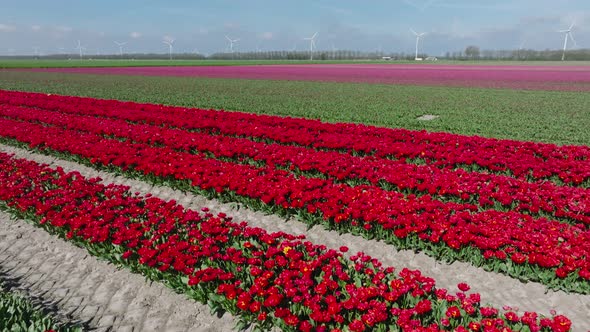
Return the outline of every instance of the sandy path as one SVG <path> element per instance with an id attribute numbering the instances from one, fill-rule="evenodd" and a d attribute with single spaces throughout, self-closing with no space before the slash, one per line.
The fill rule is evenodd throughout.
<path id="1" fill-rule="evenodd" d="M 347 234 L 340 235 L 336 232 L 327 231 L 318 225 L 308 230 L 306 225 L 295 220 L 285 220 L 276 216 L 254 211 L 233 203 L 225 204 L 199 196 L 185 193 L 165 187 L 157 186 L 105 172 L 100 172 L 77 163 L 66 161 L 0 144 L 0 151 L 14 154 L 18 157 L 62 167 L 66 171 L 78 170 L 83 176 L 103 178 L 103 183 L 114 183 L 130 186 L 132 192 L 148 193 L 166 200 L 174 199 L 185 207 L 196 209 L 206 206 L 215 212 L 224 212 L 234 217 L 236 221 L 247 221 L 250 225 L 267 229 L 269 231 L 281 231 L 297 234 L 305 234 L 309 240 L 333 248 L 346 245 L 351 249 L 348 254 L 353 254 L 362 251 L 381 260 L 386 266 L 405 267 L 421 270 L 424 274 L 435 279 L 438 286 L 454 290 L 458 283 L 465 282 L 471 285 L 473 291 L 481 294 L 483 303 L 487 303 L 500 308 L 504 305 L 518 307 L 521 311 L 535 311 L 548 316 L 551 309 L 555 309 L 558 313 L 567 315 L 573 322 L 573 331 L 590 331 L 590 295 L 568 294 L 561 292 L 547 291 L 543 285 L 536 283 L 524 283 L 500 274 L 488 272 L 465 263 L 442 264 L 424 254 L 396 250 L 391 246 L 379 241 L 368 240 Z"/>

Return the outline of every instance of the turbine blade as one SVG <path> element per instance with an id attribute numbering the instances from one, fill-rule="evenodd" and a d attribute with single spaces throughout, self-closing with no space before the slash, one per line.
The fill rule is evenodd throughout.
<path id="1" fill-rule="evenodd" d="M 411 27 L 410 30 L 413 34 L 418 36 L 418 34 L 415 30 L 414 31 Z"/>
<path id="2" fill-rule="evenodd" d="M 318 35 L 318 32 L 315 32 L 313 36 L 310 38 L 313 39 Z"/>
<path id="3" fill-rule="evenodd" d="M 226 35 L 225 34 L 225 38 L 229 41 L 231 42 L 231 39 Z"/>
<path id="4" fill-rule="evenodd" d="M 577 43 L 573 36 L 573 35 L 570 31 L 568 34 L 570 39 L 572 40 L 575 46 L 576 47 L 577 47 Z"/>
<path id="5" fill-rule="evenodd" d="M 570 26 L 568 30 L 570 30 L 574 27 L 575 23 L 575 19 Z"/>

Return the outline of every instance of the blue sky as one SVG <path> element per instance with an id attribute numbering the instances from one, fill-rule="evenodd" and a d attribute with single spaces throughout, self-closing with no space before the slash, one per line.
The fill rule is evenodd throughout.
<path id="1" fill-rule="evenodd" d="M 484 49 L 514 49 L 519 47 L 539 49 L 557 49 L 563 45 L 563 35 L 557 32 L 576 22 L 573 33 L 580 48 L 590 48 L 590 0 L 497 0 L 493 1 L 461 0 L 405 0 L 373 1 L 333 0 L 311 1 L 262 0 L 236 1 L 225 0 L 209 1 L 104 0 L 100 1 L 46 0 L 0 0 L 0 55 L 15 54 L 34 54 L 34 46 L 40 54 L 74 52 L 79 39 L 88 54 L 119 52 L 113 41 L 127 42 L 123 50 L 131 52 L 167 52 L 167 46 L 161 42 L 166 38 L 174 38 L 174 52 L 199 52 L 208 54 L 227 50 L 228 44 L 223 35 L 239 39 L 234 48 L 240 51 L 261 50 L 308 49 L 309 45 L 303 38 L 318 32 L 317 45 L 320 50 L 347 49 L 371 51 L 380 49 L 385 52 L 413 52 L 415 39 L 409 29 L 428 33 L 423 40 L 421 50 L 433 56 L 446 51 L 462 50 L 469 45 L 477 45 Z"/>

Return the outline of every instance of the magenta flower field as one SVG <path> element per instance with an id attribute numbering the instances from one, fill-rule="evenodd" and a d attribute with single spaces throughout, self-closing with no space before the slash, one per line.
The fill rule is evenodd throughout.
<path id="1" fill-rule="evenodd" d="M 122 67 L 100 68 L 58 68 L 30 69 L 34 71 L 92 74 L 163 76 L 225 78 L 312 81 L 354 82 L 365 83 L 439 86 L 498 88 L 538 90 L 590 91 L 590 67 L 584 66 L 492 66 L 405 64 L 396 65 L 378 64 L 373 65 L 361 64 L 327 64 L 325 65 L 269 65 L 247 66 L 193 66 L 165 67 Z"/>

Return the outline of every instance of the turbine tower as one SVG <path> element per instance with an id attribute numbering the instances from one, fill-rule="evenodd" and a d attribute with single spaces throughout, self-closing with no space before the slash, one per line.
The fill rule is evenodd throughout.
<path id="1" fill-rule="evenodd" d="M 517 58 L 519 61 L 521 58 L 521 53 L 526 42 L 526 40 L 523 40 L 520 44 L 518 49 Z"/>
<path id="2" fill-rule="evenodd" d="M 418 33 L 412 29 L 409 30 L 416 36 L 415 57 L 415 61 L 422 60 L 421 58 L 418 58 L 418 47 L 420 39 L 420 38 L 426 34 L 425 32 L 421 33 Z"/>
<path id="3" fill-rule="evenodd" d="M 169 47 L 169 59 L 172 60 L 173 44 L 175 40 L 176 39 L 170 38 L 168 37 L 163 40 L 163 43 L 168 45 Z"/>
<path id="4" fill-rule="evenodd" d="M 574 45 L 578 45 L 573 37 L 572 30 L 575 24 L 575 22 L 573 22 L 568 29 L 562 30 L 557 31 L 565 34 L 563 50 L 562 56 L 561 60 L 564 61 L 565 59 L 565 55 L 567 47 L 568 38 L 571 39 L 574 44 Z"/>
<path id="5" fill-rule="evenodd" d="M 306 38 L 303 39 L 305 40 L 309 40 L 310 42 L 310 60 L 313 60 L 313 52 L 315 45 L 315 38 L 317 37 L 318 33 L 317 31 L 313 36 Z"/>
<path id="6" fill-rule="evenodd" d="M 80 40 L 78 40 L 78 43 L 76 48 L 74 49 L 78 49 L 80 58 L 81 60 L 83 56 L 83 50 L 87 49 L 86 48 L 82 46 Z"/>
<path id="7" fill-rule="evenodd" d="M 230 53 L 234 53 L 233 47 L 234 43 L 238 42 L 241 39 L 233 39 L 229 38 L 226 34 L 225 37 L 229 42 L 230 44 Z"/>
<path id="8" fill-rule="evenodd" d="M 127 42 L 120 42 L 114 41 L 115 44 L 118 45 L 119 49 L 120 56 L 122 57 L 123 53 L 123 46 L 127 44 Z"/>

